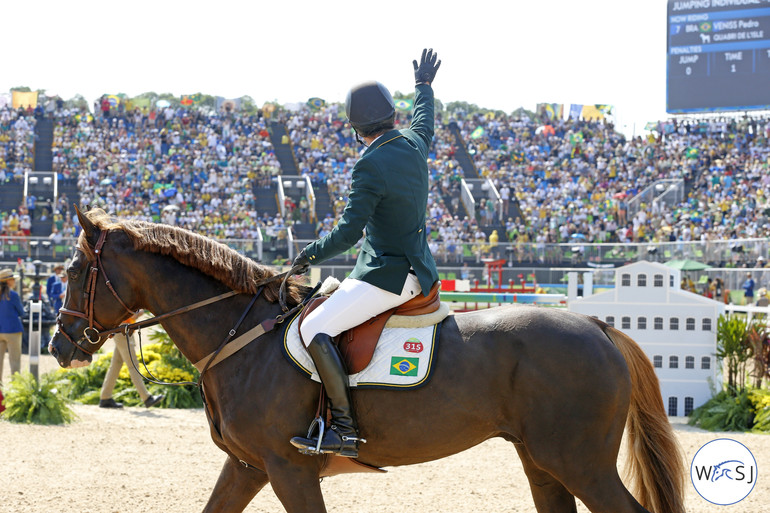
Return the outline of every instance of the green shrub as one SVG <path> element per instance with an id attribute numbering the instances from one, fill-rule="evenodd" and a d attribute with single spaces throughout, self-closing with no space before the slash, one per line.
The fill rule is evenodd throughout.
<path id="1" fill-rule="evenodd" d="M 67 398 L 57 389 L 64 384 L 56 373 L 44 374 L 39 381 L 29 372 L 15 374 L 11 377 L 10 384 L 3 389 L 5 410 L 1 416 L 8 421 L 19 423 L 38 424 L 58 424 L 69 423 L 75 418 L 75 414 L 69 407 Z"/>
<path id="2" fill-rule="evenodd" d="M 755 416 L 752 431 L 761 433 L 770 432 L 770 391 L 762 389 L 755 389 L 749 392 L 749 397 L 753 405 L 753 409 Z"/>
<path id="3" fill-rule="evenodd" d="M 706 403 L 693 411 L 688 423 L 710 431 L 747 431 L 752 428 L 754 417 L 752 404 L 746 391 L 741 389 L 735 396 L 725 391 L 720 392 Z"/>
<path id="4" fill-rule="evenodd" d="M 172 383 L 185 381 L 194 382 L 200 377 L 197 370 L 181 353 L 164 332 L 153 332 L 149 337 L 154 343 L 142 346 L 141 352 L 147 366 L 146 370 L 138 354 L 135 361 L 141 374 L 147 377 L 147 368 L 159 380 Z M 112 358 L 112 352 L 99 355 L 92 364 L 86 367 L 70 370 L 61 370 L 55 371 L 59 379 L 64 380 L 63 391 L 70 399 L 85 404 L 97 404 L 102 384 Z M 152 395 L 163 394 L 165 398 L 159 403 L 159 407 L 172 408 L 194 408 L 203 406 L 198 389 L 193 385 L 159 385 L 149 382 L 148 389 Z M 113 392 L 114 399 L 128 406 L 141 406 L 143 402 L 130 379 L 127 367 L 131 362 L 125 362 L 121 370 Z"/>
<path id="5" fill-rule="evenodd" d="M 753 356 L 749 339 L 749 325 L 745 317 L 737 315 L 720 315 L 717 321 L 717 350 L 716 354 L 718 361 L 724 362 L 727 372 L 727 389 L 741 389 L 745 386 L 746 362 Z"/>

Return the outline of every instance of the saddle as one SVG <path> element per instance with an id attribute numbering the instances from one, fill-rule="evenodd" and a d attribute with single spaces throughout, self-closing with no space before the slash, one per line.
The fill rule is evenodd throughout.
<path id="1" fill-rule="evenodd" d="M 433 286 L 427 296 L 419 295 L 403 304 L 377 315 L 361 324 L 342 333 L 334 338 L 346 365 L 349 374 L 355 374 L 363 370 L 370 362 L 376 346 L 385 325 L 393 315 L 406 316 L 415 316 L 427 314 L 438 311 L 441 304 L 439 296 L 440 284 L 438 280 Z M 311 299 L 306 305 L 297 322 L 300 327 L 305 317 L 324 302 L 330 296 L 320 296 Z"/>

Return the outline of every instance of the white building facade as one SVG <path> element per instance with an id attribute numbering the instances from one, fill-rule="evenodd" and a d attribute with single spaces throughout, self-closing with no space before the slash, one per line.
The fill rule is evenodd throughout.
<path id="1" fill-rule="evenodd" d="M 664 404 L 669 416 L 685 416 L 711 398 L 712 390 L 721 390 L 721 374 L 717 368 L 716 352 L 717 334 L 717 320 L 725 310 L 725 304 L 680 289 L 681 272 L 658 263 L 642 261 L 615 269 L 615 288 L 592 295 L 590 286 L 586 288 L 586 297 L 576 296 L 577 273 L 570 273 L 568 310 L 599 318 L 632 337 L 641 347 L 653 363 L 660 383 Z"/>

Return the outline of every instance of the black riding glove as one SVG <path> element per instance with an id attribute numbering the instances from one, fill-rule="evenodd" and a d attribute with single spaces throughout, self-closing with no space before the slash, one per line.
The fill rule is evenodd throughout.
<path id="1" fill-rule="evenodd" d="M 416 84 L 426 84 L 430 85 L 434 79 L 437 71 L 442 63 L 439 59 L 437 62 L 437 54 L 433 52 L 433 48 L 423 50 L 419 66 L 415 59 L 413 62 Z"/>
<path id="2" fill-rule="evenodd" d="M 292 264 L 292 268 L 296 268 L 295 273 L 300 275 L 306 273 L 310 266 L 310 261 L 306 254 L 305 249 L 302 249 L 295 259 Z"/>

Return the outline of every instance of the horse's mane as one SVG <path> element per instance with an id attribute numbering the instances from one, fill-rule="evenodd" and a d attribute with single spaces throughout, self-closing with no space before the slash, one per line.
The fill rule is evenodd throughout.
<path id="1" fill-rule="evenodd" d="M 116 220 L 99 208 L 90 210 L 84 214 L 97 227 L 102 230 L 124 232 L 133 243 L 134 249 L 170 256 L 184 265 L 195 268 L 221 282 L 233 290 L 246 294 L 256 294 L 258 290 L 257 281 L 279 274 L 276 270 L 260 264 L 239 254 L 228 246 L 188 230 L 168 225 L 132 220 Z M 287 285 L 286 300 L 289 305 L 297 304 L 301 299 L 301 286 L 293 278 Z M 277 301 L 281 280 L 276 280 L 266 286 L 264 292 L 266 299 L 273 302 Z M 93 249 L 81 231 L 78 241 L 78 247 L 91 262 L 94 258 Z"/>

